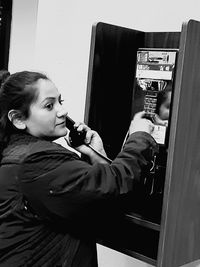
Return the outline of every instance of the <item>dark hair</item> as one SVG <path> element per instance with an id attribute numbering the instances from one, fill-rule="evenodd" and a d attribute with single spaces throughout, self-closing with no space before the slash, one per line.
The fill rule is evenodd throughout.
<path id="1" fill-rule="evenodd" d="M 11 134 L 12 133 L 17 130 L 13 125 L 8 118 L 8 112 L 12 109 L 18 110 L 23 118 L 28 118 L 30 105 L 37 97 L 37 89 L 35 83 L 40 79 L 48 79 L 46 75 L 38 72 L 27 71 L 17 72 L 11 75 L 8 71 L 2 70 L 0 73 L 0 86 L 1 84 L 0 91 L 0 154 L 6 145 L 8 141 Z"/>

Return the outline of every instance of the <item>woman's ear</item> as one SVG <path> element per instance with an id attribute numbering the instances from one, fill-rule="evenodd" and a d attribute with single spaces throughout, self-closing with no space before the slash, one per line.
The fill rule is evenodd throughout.
<path id="1" fill-rule="evenodd" d="M 23 117 L 20 112 L 20 111 L 12 109 L 12 111 L 11 109 L 8 113 L 8 117 L 9 119 L 16 128 L 20 130 L 24 130 L 26 129 L 26 125 L 23 119 Z"/>

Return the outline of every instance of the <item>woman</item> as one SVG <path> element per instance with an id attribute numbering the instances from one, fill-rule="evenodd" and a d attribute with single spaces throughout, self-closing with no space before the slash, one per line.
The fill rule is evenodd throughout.
<path id="1" fill-rule="evenodd" d="M 23 71 L 11 75 L 7 72 L 2 75 L 5 79 L 2 83 L 0 91 L 0 140 L 1 154 L 0 177 L 0 266 L 43 266 L 92 267 L 97 266 L 97 261 L 95 241 L 95 232 L 90 230 L 100 227 L 99 219 L 113 209 L 119 197 L 131 191 L 135 184 L 139 183 L 143 172 L 147 169 L 157 145 L 150 134 L 154 125 L 149 121 L 143 118 L 143 113 L 137 114 L 130 125 L 129 136 L 123 149 L 112 163 L 108 164 L 106 160 L 94 152 L 90 145 L 97 151 L 106 156 L 101 139 L 98 134 L 82 123 L 75 123 L 75 128 L 86 133 L 85 143 L 75 149 L 90 160 L 85 161 L 73 152 L 52 141 L 62 136 L 66 136 L 68 131 L 65 124 L 65 119 L 67 114 L 62 105 L 63 101 L 55 85 L 42 73 Z"/>

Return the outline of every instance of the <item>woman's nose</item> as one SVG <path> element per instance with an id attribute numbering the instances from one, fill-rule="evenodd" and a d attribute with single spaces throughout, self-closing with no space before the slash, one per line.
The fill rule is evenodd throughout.
<path id="1" fill-rule="evenodd" d="M 68 112 L 66 108 L 62 106 L 60 106 L 57 112 L 57 116 L 60 117 L 67 116 Z"/>

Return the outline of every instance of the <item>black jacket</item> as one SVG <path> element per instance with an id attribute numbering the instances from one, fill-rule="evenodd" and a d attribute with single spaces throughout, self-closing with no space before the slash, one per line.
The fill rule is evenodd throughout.
<path id="1" fill-rule="evenodd" d="M 3 152 L 0 170 L 0 267 L 21 266 L 42 266 L 53 267 L 57 266 L 78 267 L 93 267 L 97 266 L 95 239 L 96 231 L 90 230 L 98 228 L 102 225 L 98 222 L 102 216 L 108 214 L 119 197 L 131 191 L 135 184 L 139 183 L 143 172 L 148 166 L 156 145 L 154 139 L 149 135 L 143 132 L 138 132 L 131 135 L 127 141 L 123 150 L 111 164 L 97 164 L 91 165 L 81 159 L 78 155 L 55 143 L 42 140 L 26 134 L 16 134 L 11 137 L 9 144 Z"/>

